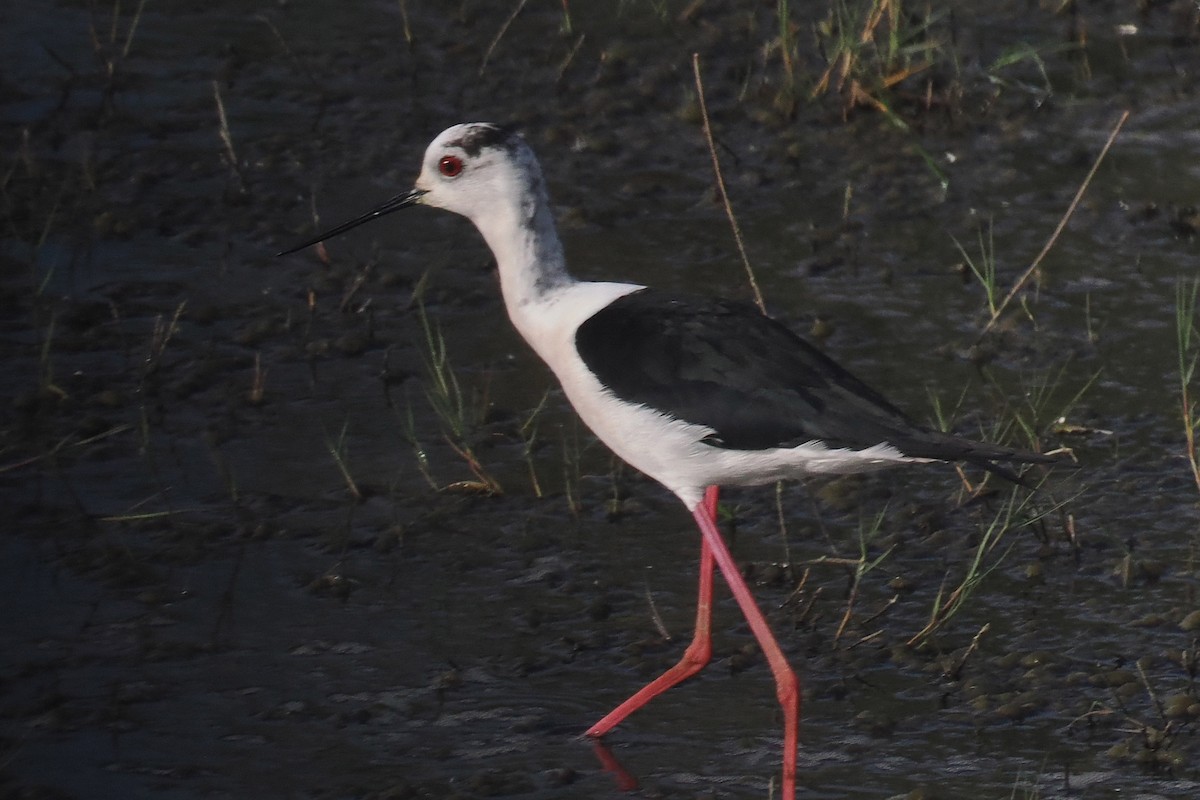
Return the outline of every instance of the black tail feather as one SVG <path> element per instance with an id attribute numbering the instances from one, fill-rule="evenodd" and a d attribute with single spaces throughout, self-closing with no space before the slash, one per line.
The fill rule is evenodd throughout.
<path id="1" fill-rule="evenodd" d="M 1003 479 L 1026 488 L 1035 488 L 1035 484 L 1025 477 L 1025 473 L 1018 473 L 994 461 L 983 459 L 967 458 L 966 462 L 979 467 Z M 1022 460 L 1022 463 L 1051 463 L 1056 459 L 1050 458 L 1033 460 Z"/>
<path id="2" fill-rule="evenodd" d="M 1034 487 L 1022 474 L 1000 462 L 1012 464 L 1052 464 L 1061 462 L 1061 457 L 984 443 L 931 431 L 918 439 L 900 446 L 901 451 L 910 456 L 948 461 L 961 461 L 984 469 L 1012 483 L 1030 488 Z"/>

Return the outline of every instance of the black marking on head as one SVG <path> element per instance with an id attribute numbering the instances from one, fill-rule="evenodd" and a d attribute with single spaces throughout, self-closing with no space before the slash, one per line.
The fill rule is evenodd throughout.
<path id="1" fill-rule="evenodd" d="M 492 148 L 512 149 L 518 139 L 519 135 L 514 127 L 510 126 L 491 123 L 479 123 L 471 126 L 467 132 L 462 137 L 447 143 L 461 149 L 469 156 L 473 158 L 477 157 L 483 149 Z"/>
<path id="2" fill-rule="evenodd" d="M 964 460 L 1000 472 L 989 460 L 1043 461 L 1046 457 L 958 438 L 917 425 L 884 398 L 782 324 L 762 314 L 753 306 L 717 299 L 697 298 L 646 288 L 617 299 L 584 322 L 576 331 L 575 344 L 585 364 L 618 399 L 650 407 L 677 419 L 713 429 L 703 442 L 723 449 L 760 450 L 817 442 L 839 448 L 862 449 L 886 443 L 908 456 L 946 460 Z"/>

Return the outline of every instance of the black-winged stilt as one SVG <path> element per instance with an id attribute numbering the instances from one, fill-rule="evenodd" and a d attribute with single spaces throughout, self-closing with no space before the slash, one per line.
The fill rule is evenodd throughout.
<path id="1" fill-rule="evenodd" d="M 415 187 L 370 211 L 284 252 L 291 253 L 388 213 L 420 203 L 462 214 L 476 225 L 496 259 L 504 302 L 513 325 L 557 376 L 568 399 L 591 430 L 620 457 L 676 494 L 691 512 L 702 534 L 699 594 L 694 638 L 679 663 L 621 704 L 586 732 L 599 738 L 659 694 L 698 672 L 709 660 L 714 563 L 719 568 L 758 641 L 774 675 L 784 718 L 782 798 L 794 799 L 800 694 L 798 681 L 715 525 L 719 485 L 757 485 L 803 475 L 853 473 L 908 463 L 961 460 L 1011 478 L 1011 473 L 994 462 L 1047 462 L 1051 457 L 954 437 L 917 425 L 880 395 L 786 327 L 747 305 L 675 294 L 628 283 L 578 281 L 568 272 L 539 165 L 521 135 L 506 127 L 482 122 L 449 127 L 429 145 Z"/>

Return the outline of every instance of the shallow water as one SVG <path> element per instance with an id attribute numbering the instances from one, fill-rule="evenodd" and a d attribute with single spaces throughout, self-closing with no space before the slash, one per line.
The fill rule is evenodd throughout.
<path id="1" fill-rule="evenodd" d="M 680 655 L 691 622 L 697 544 L 687 516 L 662 489 L 618 467 L 588 436 L 504 317 L 484 248 L 467 222 L 420 208 L 328 243 L 332 261 L 272 255 L 314 230 L 352 216 L 409 185 L 428 139 L 451 122 L 486 118 L 519 121 L 543 161 L 573 268 L 582 275 L 749 297 L 691 106 L 690 53 L 700 51 L 729 190 L 771 312 L 801 330 L 826 329 L 825 349 L 921 419 L 933 420 L 935 396 L 963 434 L 984 436 L 1047 388 L 1036 423 L 1044 448 L 1071 447 L 1080 468 L 1056 470 L 1038 495 L 1045 523 L 1011 531 L 971 600 L 924 649 L 907 648 L 946 581 L 958 578 L 1007 493 L 965 505 L 954 471 L 939 467 L 783 489 L 787 534 L 781 535 L 770 488 L 727 493 L 735 550 L 805 684 L 801 797 L 1191 797 L 1197 792 L 1193 632 L 1180 626 L 1197 608 L 1197 491 L 1183 457 L 1173 310 L 1177 280 L 1200 274 L 1196 234 L 1199 49 L 1177 16 L 1087 9 L 1087 60 L 1055 51 L 1066 22 L 1025 4 L 957 16 L 963 97 L 928 113 L 899 102 L 911 132 L 829 97 L 786 119 L 771 109 L 779 60 L 762 49 L 778 29 L 772 6 L 706 3 L 680 22 L 681 4 L 574 8 L 567 34 L 560 3 L 529 4 L 487 53 L 510 9 L 415 1 L 406 4 L 414 42 L 406 45 L 398 3 L 147 4 L 123 59 L 130 14 L 71 2 L 0 7 L 4 239 L 0 242 L 5 386 L 0 490 L 4 505 L 0 787 L 20 797 L 624 797 L 579 733 Z M 720 604 L 714 666 L 629 720 L 607 742 L 644 797 L 764 798 L 778 764 L 780 731 L 770 677 L 727 598 Z M 955 268 L 990 224 L 1001 286 L 1006 288 L 1045 244 L 1124 108 L 1133 113 L 1018 313 L 975 349 L 987 311 L 981 288 Z M 473 479 L 427 401 L 422 326 L 412 298 L 422 274 L 425 300 L 471 405 L 483 411 L 468 440 L 504 496 L 434 489 Z M 858 534 L 879 513 L 883 521 L 846 632 L 835 637 L 849 600 L 850 573 L 819 558 L 858 556 Z M 1051 91 L 1032 60 L 986 77 L 983 70 L 1020 41 L 1039 45 Z M 809 74 L 822 68 L 805 18 L 798 51 Z M 219 131 L 215 81 L 238 165 L 231 168 Z M 549 388 L 527 459 L 521 430 Z M 1049 425 L 1065 406 L 1067 421 L 1093 432 L 1062 436 Z M 918 143 L 950 180 L 945 190 L 918 154 Z M 1139 24 L 1137 36 L 1115 39 L 1120 23 Z"/>

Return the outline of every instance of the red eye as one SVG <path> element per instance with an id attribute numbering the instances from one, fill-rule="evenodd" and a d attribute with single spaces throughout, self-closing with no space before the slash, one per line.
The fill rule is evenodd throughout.
<path id="1" fill-rule="evenodd" d="M 438 164 L 438 169 L 442 175 L 452 178 L 457 176 L 463 171 L 463 163 L 461 158 L 452 155 L 442 156 Z"/>

